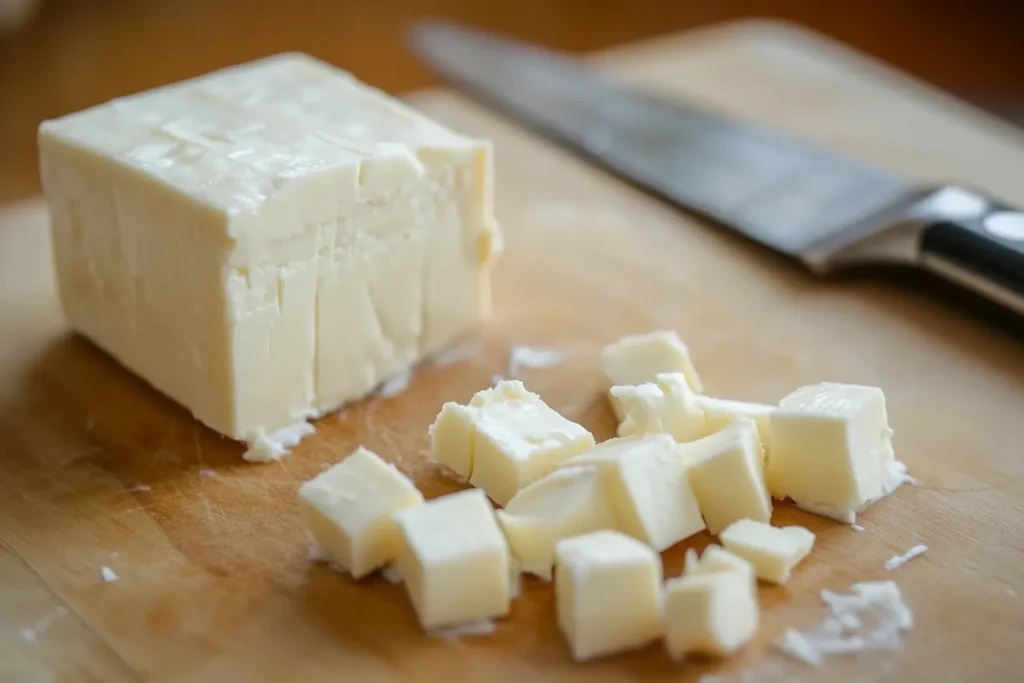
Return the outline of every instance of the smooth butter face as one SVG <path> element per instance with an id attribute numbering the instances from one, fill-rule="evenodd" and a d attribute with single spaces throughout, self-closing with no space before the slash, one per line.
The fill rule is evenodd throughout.
<path id="1" fill-rule="evenodd" d="M 51 213 L 56 268 L 62 303 L 71 324 L 213 428 L 234 438 L 252 440 L 259 431 L 269 433 L 368 393 L 376 384 L 466 332 L 487 314 L 489 263 L 499 244 L 493 214 L 490 146 L 449 131 L 341 71 L 301 55 L 282 55 L 123 99 L 42 124 L 39 135 L 42 178 Z"/>
<path id="2" fill-rule="evenodd" d="M 582 455 L 567 461 L 563 467 L 592 466 L 601 470 L 615 513 L 619 529 L 661 551 L 705 528 L 686 464 L 678 446 L 669 435 L 660 434 L 640 437 L 625 437 L 608 440 Z"/>
<path id="3" fill-rule="evenodd" d="M 580 661 L 642 647 L 658 638 L 661 632 L 660 588 L 662 573 L 660 557 L 651 548 L 636 540 L 616 531 L 598 531 L 559 541 L 556 547 L 557 561 L 555 583 L 557 620 L 576 660 Z"/>
<path id="4" fill-rule="evenodd" d="M 476 488 L 434 499 L 420 506 L 399 511 L 394 518 L 401 532 L 401 542 L 397 565 L 421 625 L 426 630 L 503 616 L 508 613 L 511 599 L 510 560 L 508 546 L 485 494 Z"/>
<path id="5" fill-rule="evenodd" d="M 664 641 L 671 658 L 680 660 L 690 655 L 721 656 L 733 653 L 750 640 L 756 632 L 760 619 L 755 587 L 752 577 L 740 571 L 718 571 L 688 575 L 668 581 L 664 587 Z"/>
<path id="6" fill-rule="evenodd" d="M 596 467 L 571 467 L 554 471 L 518 492 L 497 515 L 515 557 L 520 564 L 522 571 L 531 573 L 550 581 L 556 543 L 565 538 L 593 531 L 617 528 L 612 502 L 605 489 L 600 472 Z"/>
<path id="7" fill-rule="evenodd" d="M 883 393 L 876 387 L 824 383 L 799 389 L 783 399 L 771 417 L 772 453 L 767 470 L 767 480 L 770 491 L 775 498 L 790 497 L 801 507 L 849 523 L 854 522 L 857 512 L 890 492 L 892 488 L 891 474 L 895 465 Z"/>
<path id="8" fill-rule="evenodd" d="M 399 532 L 391 516 L 399 510 L 423 503 L 422 495 L 411 481 L 371 451 L 360 447 L 342 461 L 301 486 L 299 490 L 299 511 L 323 558 L 340 566 L 359 578 L 395 560 L 399 550 Z"/>

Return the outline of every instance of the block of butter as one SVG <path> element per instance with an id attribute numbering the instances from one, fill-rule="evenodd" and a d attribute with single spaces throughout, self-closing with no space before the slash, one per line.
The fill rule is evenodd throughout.
<path id="1" fill-rule="evenodd" d="M 420 504 L 424 499 L 413 483 L 393 466 L 361 446 L 339 463 L 299 487 L 299 511 L 323 559 L 334 563 L 359 578 L 395 560 L 399 549 L 399 531 L 391 516 L 399 510 Z"/>
<path id="2" fill-rule="evenodd" d="M 437 498 L 421 505 L 400 510 L 393 516 L 401 532 L 401 542 L 396 565 L 421 625 L 427 630 L 504 616 L 509 612 L 512 589 L 510 556 L 508 546 L 495 517 L 494 512 L 483 491 L 471 489 Z"/>
<path id="3" fill-rule="evenodd" d="M 497 515 L 516 559 L 522 570 L 533 574 L 550 581 L 555 545 L 559 540 L 588 532 L 616 528 L 614 510 L 598 468 L 583 466 L 557 470 L 519 491 Z"/>
<path id="4" fill-rule="evenodd" d="M 894 458 L 884 396 L 881 388 L 833 383 L 823 383 L 798 389 L 783 399 L 771 416 L 772 453 L 767 465 L 767 485 L 775 498 L 789 497 L 801 508 L 847 523 L 853 523 L 858 512 L 890 493 L 903 482 L 905 469 Z"/>
<path id="5" fill-rule="evenodd" d="M 800 526 L 775 527 L 763 522 L 741 518 L 720 533 L 720 540 L 727 550 L 749 561 L 754 567 L 758 578 L 782 585 L 787 582 L 793 568 L 810 553 L 815 540 L 814 532 Z"/>
<path id="6" fill-rule="evenodd" d="M 371 392 L 375 386 L 469 331 L 489 310 L 489 267 L 500 243 L 493 216 L 490 144 L 458 135 L 333 67 L 300 54 L 284 54 L 110 102 L 42 124 L 39 133 L 41 175 L 50 210 L 57 279 L 64 311 L 72 326 L 219 433 L 254 444 L 250 459 L 268 459 L 284 452 L 274 434 L 293 439 L 306 430 L 289 427 Z"/>
<path id="7" fill-rule="evenodd" d="M 628 335 L 604 347 L 601 354 L 602 368 L 610 386 L 627 385 L 637 385 L 654 381 L 659 373 L 682 373 L 690 389 L 696 394 L 702 393 L 702 383 L 691 358 L 689 350 L 675 331 L 657 330 L 646 333 Z M 613 395 L 609 397 L 617 418 L 621 420 L 623 416 L 617 399 Z"/>
<path id="8" fill-rule="evenodd" d="M 527 390 L 520 380 L 504 380 L 492 388 L 478 392 L 467 407 L 452 403 L 445 404 L 429 431 L 433 460 L 485 491 L 498 505 L 505 505 L 523 488 L 553 471 L 564 461 L 593 447 L 595 439 L 585 428 L 567 419 L 548 406 L 538 395 Z"/>
<path id="9" fill-rule="evenodd" d="M 556 547 L 557 563 L 555 580 L 556 612 L 558 623 L 571 648 L 574 659 L 581 661 L 641 647 L 657 639 L 661 632 L 661 604 L 660 587 L 662 576 L 661 559 L 654 550 L 642 543 L 619 532 L 607 530 L 593 532 L 560 541 Z"/>
<path id="10" fill-rule="evenodd" d="M 760 617 L 755 585 L 751 574 L 741 571 L 724 570 L 686 575 L 666 582 L 664 588 L 664 601 L 665 645 L 671 657 L 678 661 L 689 655 L 721 656 L 733 653 L 752 639 L 759 625 Z"/>

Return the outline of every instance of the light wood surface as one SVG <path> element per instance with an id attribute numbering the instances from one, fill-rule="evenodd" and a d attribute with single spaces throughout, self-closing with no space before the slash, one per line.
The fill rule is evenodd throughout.
<path id="1" fill-rule="evenodd" d="M 640 677 L 680 681 L 711 673 L 758 681 L 1013 680 L 1024 663 L 1024 504 L 1024 345 L 927 296 L 863 280 L 820 282 L 751 245 L 697 223 L 450 93 L 428 92 L 413 101 L 460 130 L 493 137 L 497 148 L 498 208 L 508 248 L 496 273 L 494 319 L 471 340 L 481 354 L 457 365 L 420 370 L 409 389 L 395 398 L 370 400 L 318 421 L 316 434 L 278 464 L 244 464 L 240 446 L 216 436 L 64 327 L 54 298 L 44 211 L 29 203 L 0 215 L 0 572 L 5 607 L 0 617 L 0 680 L 255 681 L 624 681 Z M 310 562 L 293 500 L 297 485 L 362 442 L 393 461 L 431 496 L 458 488 L 435 473 L 425 457 L 426 429 L 444 400 L 464 400 L 504 371 L 513 343 L 565 347 L 572 355 L 562 366 L 525 371 L 524 381 L 556 408 L 606 439 L 614 429 L 595 360 L 600 346 L 626 332 L 673 327 L 690 343 L 710 394 L 773 402 L 797 386 L 826 379 L 882 385 L 887 394 L 898 454 L 920 481 L 862 515 L 863 532 L 779 505 L 775 522 L 805 524 L 818 534 L 817 547 L 786 588 L 761 588 L 764 622 L 757 642 L 733 659 L 672 666 L 658 646 L 582 667 L 571 663 L 554 623 L 551 587 L 528 579 L 511 615 L 492 635 L 449 639 L 421 635 L 400 587 L 375 578 L 359 583 Z M 830 45 L 773 25 L 747 24 L 625 48 L 600 57 L 607 68 L 656 90 L 697 96 L 714 107 L 783 128 L 920 177 L 960 177 L 1023 205 L 1024 142 L 1006 127 Z M 770 646 L 785 627 L 814 625 L 824 616 L 817 591 L 885 577 L 897 580 L 918 620 L 901 651 L 847 657 L 813 670 L 785 659 Z M 884 560 L 920 542 L 930 546 L 925 555 L 889 575 Z M 665 553 L 666 572 L 679 572 L 684 547 L 701 547 L 711 540 L 704 534 Z M 117 583 L 100 582 L 103 565 L 117 572 Z"/>

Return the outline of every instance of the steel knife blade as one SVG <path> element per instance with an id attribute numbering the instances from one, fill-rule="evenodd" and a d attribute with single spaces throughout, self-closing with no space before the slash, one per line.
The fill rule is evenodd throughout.
<path id="1" fill-rule="evenodd" d="M 442 77 L 534 129 L 664 198 L 799 261 L 819 273 L 860 265 L 903 264 L 926 269 L 1024 316 L 1024 214 L 975 189 L 954 185 L 925 187 L 892 172 L 877 168 L 775 131 L 712 113 L 694 104 L 664 99 L 629 88 L 566 56 L 538 47 L 442 21 L 417 23 L 411 35 L 414 49 Z"/>

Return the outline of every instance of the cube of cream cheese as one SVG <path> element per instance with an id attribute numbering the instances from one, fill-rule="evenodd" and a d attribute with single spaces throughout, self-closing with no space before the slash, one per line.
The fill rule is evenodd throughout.
<path id="1" fill-rule="evenodd" d="M 253 444 L 252 459 L 276 457 L 284 451 L 274 434 L 371 392 L 375 386 L 472 329 L 489 311 L 489 268 L 500 242 L 492 212 L 491 145 L 453 132 L 335 68 L 304 55 L 287 53 L 128 97 L 41 124 L 39 133 L 41 175 L 50 212 L 57 281 L 63 308 L 72 326 L 216 431 Z"/>
<path id="2" fill-rule="evenodd" d="M 659 373 L 682 373 L 690 389 L 696 394 L 702 393 L 702 383 L 691 358 L 689 350 L 675 331 L 657 330 L 647 333 L 627 335 L 603 348 L 601 355 L 601 364 L 609 386 L 626 385 L 637 385 L 654 381 Z M 621 420 L 623 416 L 615 396 L 611 396 L 611 403 L 617 418 Z"/>
<path id="3" fill-rule="evenodd" d="M 504 616 L 510 609 L 512 573 L 508 546 L 496 520 L 493 509 L 482 491 L 471 489 L 440 497 L 418 506 L 400 510 L 393 516 L 401 532 L 400 549 L 396 565 L 421 625 L 426 630 Z"/>
<path id="4" fill-rule="evenodd" d="M 767 484 L 775 498 L 789 497 L 801 508 L 847 523 L 854 523 L 857 513 L 895 489 L 903 480 L 901 463 L 895 462 L 883 391 L 876 387 L 828 383 L 799 388 L 783 399 L 771 416 L 772 452 L 767 468 Z"/>
<path id="5" fill-rule="evenodd" d="M 583 466 L 556 470 L 519 491 L 497 515 L 513 553 L 522 571 L 531 573 L 550 581 L 556 543 L 562 539 L 592 531 L 617 528 L 610 496 L 606 493 L 599 468 Z"/>
<path id="6" fill-rule="evenodd" d="M 545 404 L 539 395 L 529 392 L 519 380 L 504 380 L 493 388 L 478 392 L 467 407 L 452 403 L 446 404 L 430 429 L 432 458 L 438 463 L 452 470 L 486 492 L 498 505 L 505 505 L 523 488 L 553 471 L 563 462 L 594 447 L 594 437 L 583 427 L 565 418 Z"/>
<path id="7" fill-rule="evenodd" d="M 620 437 L 603 442 L 588 452 L 566 462 L 563 467 L 593 466 L 601 469 L 620 530 L 648 544 L 656 550 L 661 551 L 703 530 L 705 526 L 692 486 L 685 459 L 679 451 L 679 447 L 668 434 L 659 434 L 639 437 Z"/>
<path id="8" fill-rule="evenodd" d="M 736 520 L 747 518 L 768 522 L 772 513 L 772 504 L 764 480 L 764 457 L 755 422 L 746 418 L 737 418 L 729 427 L 703 439 L 680 445 L 689 466 L 690 481 L 709 531 L 716 535 Z"/>
<path id="9" fill-rule="evenodd" d="M 643 647 L 661 635 L 661 604 L 660 587 L 662 576 L 661 560 L 658 554 L 645 544 L 616 531 L 604 530 L 560 540 L 556 546 L 557 561 L 555 578 L 556 610 L 558 624 L 570 646 L 574 659 L 581 661 Z"/>
<path id="10" fill-rule="evenodd" d="M 399 549 L 399 531 L 392 517 L 396 511 L 422 504 L 423 497 L 410 480 L 372 451 L 360 447 L 340 462 L 299 487 L 299 512 L 316 544 L 320 557 L 350 572 L 353 577 L 359 578 L 395 560 Z"/>
<path id="11" fill-rule="evenodd" d="M 755 586 L 752 577 L 741 571 L 717 571 L 687 575 L 667 581 L 664 587 L 664 603 L 665 645 L 671 657 L 678 661 L 689 655 L 721 656 L 733 653 L 752 639 L 758 628 L 760 617 Z"/>
<path id="12" fill-rule="evenodd" d="M 743 519 L 735 522 L 720 533 L 720 540 L 727 550 L 747 560 L 754 566 L 757 577 L 763 580 L 779 584 L 783 584 L 787 582 L 793 568 L 808 555 L 814 545 L 815 535 L 807 529 L 799 526 L 775 527 L 760 521 Z"/>

